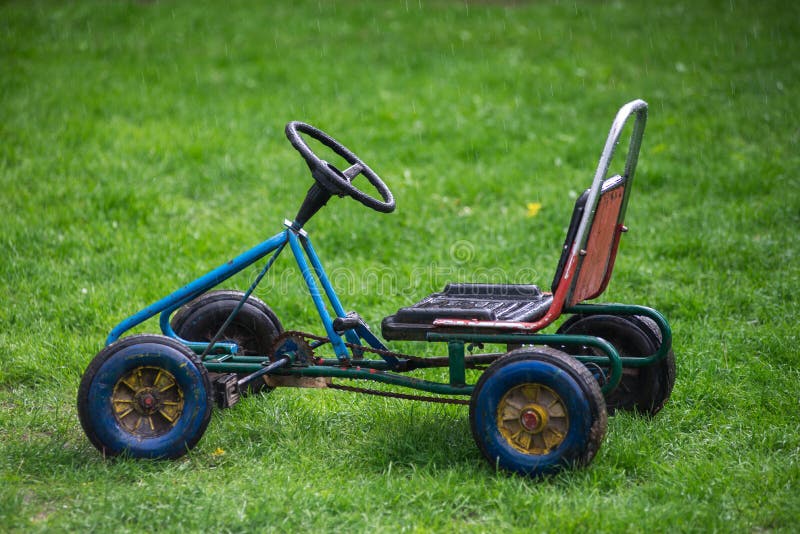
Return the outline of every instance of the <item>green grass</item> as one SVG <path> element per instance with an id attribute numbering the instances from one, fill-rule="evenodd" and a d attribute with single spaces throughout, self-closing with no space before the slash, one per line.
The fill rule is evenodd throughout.
<path id="1" fill-rule="evenodd" d="M 800 133 L 800 8 L 793 2 L 485 2 L 340 0 L 328 2 L 124 2 L 110 3 L 4 2 L 0 7 L 0 359 L 0 530 L 82 531 L 86 530 L 329 531 L 793 531 L 800 520 L 800 374 L 797 353 Z M 673 324 L 679 377 L 671 401 L 654 420 L 625 415 L 612 418 L 604 445 L 591 467 L 538 482 L 498 474 L 484 463 L 470 436 L 467 410 L 326 391 L 282 389 L 217 413 L 195 451 L 177 462 L 105 461 L 83 436 L 74 403 L 81 374 L 115 323 L 278 230 L 284 217 L 292 217 L 311 179 L 282 134 L 288 120 L 306 120 L 336 135 L 381 174 L 396 193 L 398 210 L 387 218 L 346 200 L 333 200 L 307 227 L 328 270 L 336 274 L 342 299 L 371 323 L 450 281 L 489 277 L 494 281 L 549 284 L 574 197 L 590 180 L 613 115 L 621 104 L 638 96 L 650 102 L 650 115 L 617 269 L 605 299 L 656 306 Z M 272 280 L 258 292 L 290 328 L 315 328 L 314 312 L 288 261 L 280 261 Z M 536 218 L 525 216 L 529 201 L 543 204 Z M 400 343 L 399 348 L 430 353 L 433 348 Z M 374 273 L 385 273 L 391 283 L 370 282 Z M 235 280 L 245 287 L 253 271 Z"/>

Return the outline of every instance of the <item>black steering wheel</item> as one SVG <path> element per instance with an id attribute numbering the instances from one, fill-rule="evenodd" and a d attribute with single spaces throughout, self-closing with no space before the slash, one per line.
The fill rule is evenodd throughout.
<path id="1" fill-rule="evenodd" d="M 370 208 L 383 213 L 391 213 L 395 208 L 394 198 L 388 187 L 375 172 L 351 151 L 333 138 L 322 131 L 308 124 L 297 121 L 287 123 L 285 130 L 286 135 L 291 144 L 303 157 L 311 170 L 312 175 L 321 187 L 329 193 L 341 196 L 347 195 Z M 348 169 L 341 171 L 315 154 L 300 135 L 305 134 L 326 146 L 350 164 Z M 356 187 L 351 183 L 359 174 L 363 174 L 381 196 L 382 200 L 369 195 Z"/>

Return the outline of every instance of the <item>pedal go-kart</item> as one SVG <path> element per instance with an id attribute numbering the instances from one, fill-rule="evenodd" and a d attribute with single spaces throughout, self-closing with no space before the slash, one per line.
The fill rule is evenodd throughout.
<path id="1" fill-rule="evenodd" d="M 85 370 L 78 392 L 78 415 L 87 437 L 104 455 L 176 459 L 197 445 L 209 422 L 213 404 L 229 408 L 246 392 L 275 386 L 330 387 L 419 400 L 468 404 L 472 436 L 488 462 L 505 470 L 534 476 L 591 463 L 606 433 L 607 414 L 620 409 L 655 415 L 668 399 L 675 380 L 675 365 L 669 324 L 659 312 L 639 305 L 584 303 L 601 295 L 609 282 L 621 236 L 626 230 L 623 221 L 646 121 L 647 103 L 638 99 L 622 107 L 613 122 L 590 188 L 577 199 L 550 292 L 534 286 L 454 283 L 382 320 L 383 339 L 433 342 L 447 347 L 446 357 L 421 357 L 391 351 L 356 313 L 346 313 L 303 227 L 333 195 L 350 197 L 375 211 L 389 213 L 396 207 L 391 191 L 373 170 L 339 142 L 308 124 L 293 121 L 286 126 L 287 139 L 306 161 L 314 180 L 294 220 L 276 235 L 123 321 L 110 332 L 105 346 Z M 288 245 L 324 327 L 324 336 L 285 329 L 271 308 L 251 294 Z M 211 290 L 264 257 L 264 267 L 246 291 Z M 634 115 L 623 175 L 606 176 L 624 126 Z M 429 393 L 425 396 L 398 393 L 392 388 L 376 391 L 334 382 L 338 379 L 374 381 Z M 305 134 L 348 162 L 343 172 L 321 158 L 306 144 Z M 121 335 L 159 313 L 161 335 Z M 404 374 L 433 367 L 449 368 L 449 381 L 437 382 Z M 380 196 L 370 196 L 351 182 L 362 174 Z M 571 315 L 553 334 L 538 333 L 564 314 Z M 466 383 L 467 368 L 485 369 L 475 384 Z M 502 346 L 506 352 L 483 352 L 486 345 Z"/>

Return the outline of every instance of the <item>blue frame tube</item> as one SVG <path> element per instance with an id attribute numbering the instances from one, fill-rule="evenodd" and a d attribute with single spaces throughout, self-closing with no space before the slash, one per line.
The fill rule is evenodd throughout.
<path id="1" fill-rule="evenodd" d="M 351 356 L 342 338 L 333 328 L 333 322 L 314 276 L 319 279 L 328 300 L 337 316 L 344 317 L 346 314 L 308 237 L 302 232 L 297 232 L 289 228 L 247 251 L 192 282 L 127 318 L 112 329 L 106 340 L 106 345 L 115 342 L 126 332 L 161 312 L 160 325 L 163 334 L 176 339 L 194 350 L 203 350 L 207 348 L 207 343 L 198 343 L 181 339 L 174 331 L 169 323 L 170 315 L 180 307 L 228 279 L 267 255 L 275 251 L 275 258 L 279 255 L 283 247 L 288 243 L 308 289 L 336 356 L 340 360 L 348 360 Z M 362 344 L 358 331 L 348 330 L 345 334 L 349 343 Z M 368 336 L 367 342 L 376 348 L 386 348 L 373 336 Z M 237 347 L 230 343 L 217 343 L 218 347 L 225 348 L 232 353 L 236 353 Z M 389 364 L 397 364 L 396 359 L 392 358 Z"/>
<path id="2" fill-rule="evenodd" d="M 334 331 L 331 317 L 323 300 L 320 291 L 308 262 L 305 257 L 304 250 L 300 243 L 296 233 L 290 230 L 287 230 L 288 241 L 298 266 L 309 290 L 312 299 L 324 326 L 327 336 L 330 340 L 337 358 L 341 360 L 345 360 L 350 359 L 350 355 L 341 337 Z M 333 293 L 332 287 L 330 290 Z M 326 287 L 326 294 L 328 290 Z"/>
<path id="3" fill-rule="evenodd" d="M 171 316 L 177 309 L 193 299 L 187 299 L 179 301 L 175 304 L 162 311 L 159 318 L 159 323 L 162 333 L 167 336 L 177 340 L 199 354 L 205 351 L 208 345 L 208 342 L 197 342 L 184 339 L 177 335 L 170 324 L 170 320 Z M 216 342 L 215 348 L 224 350 L 232 355 L 237 353 L 239 349 L 237 343 L 227 342 Z"/>
<path id="4" fill-rule="evenodd" d="M 338 317 L 345 317 L 346 313 L 332 286 L 322 265 L 312 245 L 310 240 L 307 236 L 300 234 L 300 242 L 307 255 L 316 274 L 334 311 Z M 353 344 L 361 344 L 359 336 L 350 329 L 344 333 L 348 341 Z"/>
<path id="5" fill-rule="evenodd" d="M 169 309 L 174 310 L 236 274 L 287 242 L 292 234 L 288 229 L 265 241 L 176 291 L 127 318 L 112 329 L 106 341 L 106 345 L 113 343 L 121 337 L 124 333 L 159 313 Z"/>

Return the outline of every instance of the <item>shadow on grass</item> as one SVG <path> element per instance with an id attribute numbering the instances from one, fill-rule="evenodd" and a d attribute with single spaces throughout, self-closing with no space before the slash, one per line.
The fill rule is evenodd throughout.
<path id="1" fill-rule="evenodd" d="M 124 455 L 114 458 L 106 458 L 90 444 L 70 410 L 68 418 L 56 425 L 16 424 L 15 436 L 4 437 L 0 452 L 2 456 L 2 477 L 7 482 L 53 481 L 81 484 L 103 479 L 132 482 L 151 477 L 174 476 L 178 471 L 245 470 L 255 466 L 261 471 L 292 470 L 299 472 L 340 472 L 344 467 L 351 476 L 367 476 L 401 470 L 461 470 L 477 465 L 492 470 L 483 460 L 474 443 L 470 432 L 467 408 L 362 396 L 336 392 L 279 391 L 246 399 L 230 410 L 216 410 L 206 433 L 194 450 L 178 460 L 135 460 Z"/>
<path id="2" fill-rule="evenodd" d="M 469 464 L 479 464 L 483 461 L 475 445 L 469 428 L 468 411 L 465 406 L 450 406 L 329 391 L 278 390 L 270 394 L 247 399 L 231 410 L 217 413 L 204 440 L 203 449 L 212 451 L 219 448 L 233 455 L 245 455 L 262 461 L 272 457 L 305 464 L 312 469 L 341 469 L 343 465 L 351 472 L 383 472 L 394 466 L 453 468 Z"/>
<path id="3" fill-rule="evenodd" d="M 0 447 L 4 479 L 9 482 L 47 481 L 89 484 L 104 480 L 108 482 L 138 483 L 143 479 L 167 477 L 215 477 L 221 472 L 232 474 L 253 471 L 269 477 L 289 473 L 324 477 L 344 471 L 351 477 L 399 476 L 404 477 L 449 473 L 468 473 L 472 476 L 496 476 L 496 469 L 485 461 L 473 440 L 467 407 L 376 397 L 336 391 L 281 389 L 250 397 L 228 410 L 215 410 L 207 431 L 196 448 L 178 460 L 137 460 L 125 456 L 106 458 L 90 444 L 71 409 L 62 413 L 57 424 L 42 424 L 35 421 L 20 422 Z M 653 437 L 653 443 L 643 444 L 641 432 L 653 422 L 627 417 L 622 420 L 606 444 L 620 450 L 601 452 L 614 466 L 629 473 L 663 442 Z M 566 478 L 574 481 L 577 473 Z M 620 449 L 632 449 L 627 455 Z"/>

